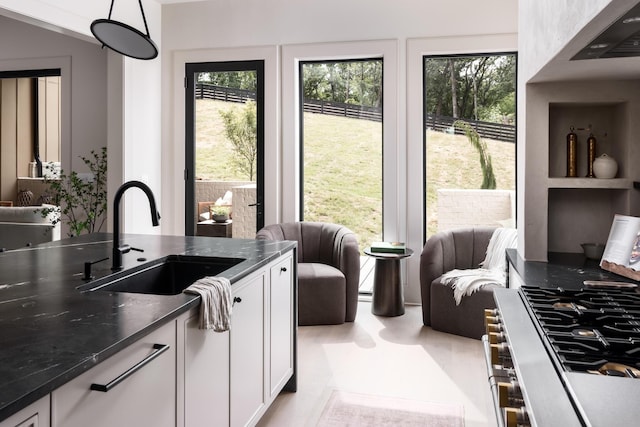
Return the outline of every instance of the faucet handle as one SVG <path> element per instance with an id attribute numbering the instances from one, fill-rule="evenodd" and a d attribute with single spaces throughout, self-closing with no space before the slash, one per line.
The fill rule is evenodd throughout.
<path id="1" fill-rule="evenodd" d="M 144 250 L 139 248 L 131 247 L 130 248 L 131 251 L 144 252 Z"/>

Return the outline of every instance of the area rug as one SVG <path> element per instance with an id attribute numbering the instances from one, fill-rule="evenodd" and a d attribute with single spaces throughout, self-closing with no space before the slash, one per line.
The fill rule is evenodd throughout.
<path id="1" fill-rule="evenodd" d="M 464 427 L 464 411 L 462 405 L 437 403 L 345 392 L 335 390 L 331 395 L 320 417 L 317 427 L 360 426 L 393 427 L 403 426 L 456 427 Z"/>

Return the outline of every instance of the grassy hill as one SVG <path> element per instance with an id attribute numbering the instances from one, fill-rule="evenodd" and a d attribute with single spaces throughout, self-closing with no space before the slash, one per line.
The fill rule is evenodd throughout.
<path id="1" fill-rule="evenodd" d="M 375 122 L 309 113 L 305 113 L 304 130 L 305 149 L 304 188 L 304 219 L 310 221 L 322 221 L 340 223 L 357 233 L 362 247 L 373 241 L 381 239 L 382 213 L 382 125 Z M 478 155 L 465 136 L 453 135 L 429 131 L 427 135 L 428 146 L 426 154 L 427 170 L 426 198 L 429 235 L 433 233 L 437 225 L 436 200 L 438 188 L 476 189 L 480 187 L 482 176 Z M 233 154 L 230 144 L 224 136 L 222 121 L 218 112 L 220 108 L 228 108 L 228 103 L 210 100 L 198 100 L 196 104 L 198 121 L 197 127 L 196 176 L 206 179 L 231 180 L 243 180 L 247 178 L 234 173 L 229 160 Z M 515 144 L 487 140 L 499 189 L 515 189 Z M 408 153 L 413 156 L 423 153 Z"/>

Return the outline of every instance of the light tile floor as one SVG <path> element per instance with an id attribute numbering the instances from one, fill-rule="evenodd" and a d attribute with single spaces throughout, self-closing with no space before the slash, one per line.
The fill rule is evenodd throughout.
<path id="1" fill-rule="evenodd" d="M 481 341 L 440 333 L 422 325 L 421 308 L 417 306 L 407 306 L 405 315 L 396 317 L 379 317 L 371 314 L 369 302 L 360 301 L 355 322 L 342 325 L 298 327 L 298 392 L 292 393 L 282 392 L 257 426 L 315 426 L 327 400 L 334 389 L 346 391 L 444 403 L 459 403 L 464 406 L 466 427 L 495 426 L 495 421 Z"/>

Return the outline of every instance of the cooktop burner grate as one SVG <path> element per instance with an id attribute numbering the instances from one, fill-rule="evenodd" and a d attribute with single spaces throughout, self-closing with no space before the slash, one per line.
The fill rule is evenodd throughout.
<path id="1" fill-rule="evenodd" d="M 640 296 L 635 291 L 623 290 L 601 290 L 585 289 L 581 290 L 547 289 L 524 286 L 521 290 L 529 307 L 550 347 L 555 354 L 563 370 L 581 372 L 600 375 L 621 376 L 632 378 L 640 378 Z"/>

